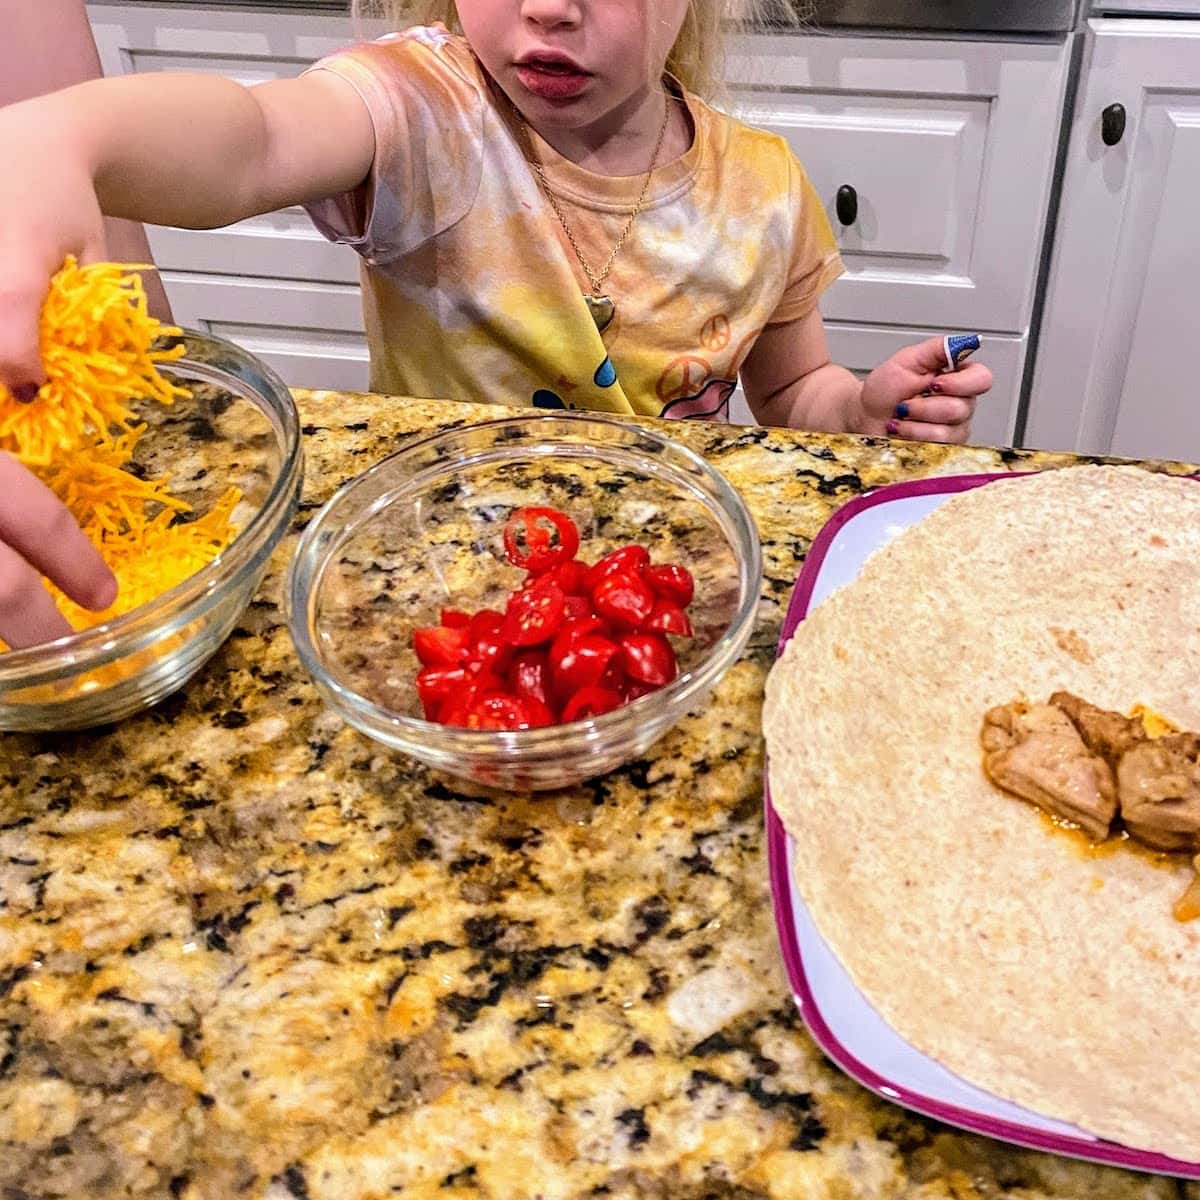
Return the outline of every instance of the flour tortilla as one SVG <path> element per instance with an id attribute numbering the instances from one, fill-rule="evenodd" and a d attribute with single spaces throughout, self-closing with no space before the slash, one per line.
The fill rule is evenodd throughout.
<path id="1" fill-rule="evenodd" d="M 773 803 L 795 841 L 797 883 L 818 928 L 875 1008 L 909 1042 L 976 1086 L 1128 1146 L 1200 1161 L 1200 922 L 1177 923 L 1170 908 L 1191 875 L 1124 851 L 1091 858 L 1070 838 L 1052 831 L 1032 806 L 996 790 L 982 774 L 979 733 L 984 710 L 1022 695 L 1041 701 L 1060 688 L 1122 713 L 1141 702 L 1190 730 L 1200 730 L 1200 484 L 1130 468 L 1080 467 L 994 483 L 954 497 L 870 558 L 857 580 L 834 594 L 803 622 L 769 677 L 764 718 Z"/>

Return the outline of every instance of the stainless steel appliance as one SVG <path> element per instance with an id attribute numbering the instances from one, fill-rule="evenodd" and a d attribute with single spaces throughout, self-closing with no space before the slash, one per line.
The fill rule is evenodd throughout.
<path id="1" fill-rule="evenodd" d="M 949 32 L 1017 34 L 1047 34 L 1064 33 L 1073 29 L 1078 15 L 1079 0 L 818 0 L 816 7 L 817 26 Z"/>

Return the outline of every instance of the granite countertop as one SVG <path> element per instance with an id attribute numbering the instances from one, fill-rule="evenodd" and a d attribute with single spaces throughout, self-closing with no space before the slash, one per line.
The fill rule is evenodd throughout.
<path id="1" fill-rule="evenodd" d="M 750 648 L 703 711 L 686 719 L 642 760 L 580 789 L 540 796 L 469 797 L 345 727 L 321 703 L 297 663 L 279 611 L 280 578 L 295 537 L 282 544 L 264 587 L 223 649 L 187 687 L 147 715 L 90 734 L 0 737 L 0 1198 L 54 1197 L 315 1200 L 608 1197 L 870 1200 L 1200 1199 L 1199 1188 L 1015 1149 L 917 1118 L 868 1094 L 831 1066 L 808 1039 L 790 997 L 776 948 L 762 847 L 760 696 L 791 587 L 809 543 L 833 509 L 871 485 L 928 474 L 1058 465 L 1068 458 L 680 423 L 670 431 L 709 458 L 743 493 L 763 534 L 766 568 L 760 623 Z M 301 522 L 344 480 L 390 452 L 404 435 L 499 414 L 492 408 L 300 392 L 309 465 Z"/>

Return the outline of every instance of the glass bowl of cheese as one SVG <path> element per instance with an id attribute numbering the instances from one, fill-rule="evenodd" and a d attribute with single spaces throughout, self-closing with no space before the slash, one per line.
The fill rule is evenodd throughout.
<path id="1" fill-rule="evenodd" d="M 131 460 L 123 469 L 170 499 L 165 504 L 151 498 L 131 523 L 145 547 L 129 551 L 121 563 L 109 559 L 123 587 L 113 614 L 91 614 L 60 604 L 79 631 L 40 646 L 0 652 L 0 731 L 46 731 L 85 728 L 116 721 L 153 705 L 185 683 L 225 641 L 261 583 L 271 556 L 294 516 L 302 480 L 302 451 L 298 416 L 288 388 L 265 364 L 232 343 L 202 333 L 182 331 L 165 343 L 183 356 L 156 364 L 176 395 L 172 402 L 134 401 L 129 406 L 139 431 Z"/>

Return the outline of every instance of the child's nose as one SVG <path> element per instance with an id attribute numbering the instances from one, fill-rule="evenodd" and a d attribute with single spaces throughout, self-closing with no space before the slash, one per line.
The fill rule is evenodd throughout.
<path id="1" fill-rule="evenodd" d="M 580 0 L 521 0 L 521 14 L 523 19 L 543 28 L 574 27 L 581 23 L 583 6 Z"/>

